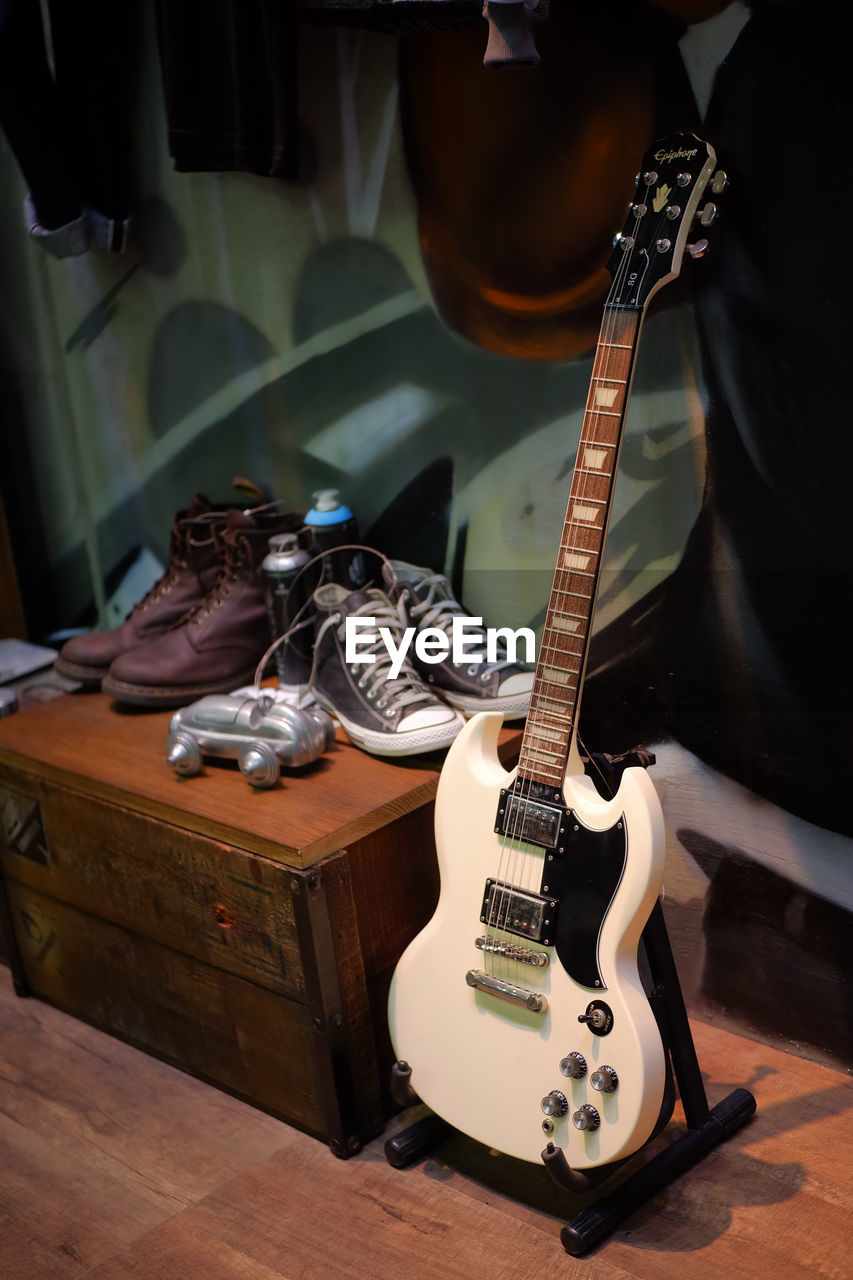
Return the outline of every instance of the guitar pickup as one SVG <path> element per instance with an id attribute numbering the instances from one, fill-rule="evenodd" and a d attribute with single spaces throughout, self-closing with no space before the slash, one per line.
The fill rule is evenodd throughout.
<path id="1" fill-rule="evenodd" d="M 546 946 L 551 945 L 556 929 L 558 903 L 556 899 L 542 896 L 489 878 L 486 883 L 480 920 L 489 926 Z"/>
<path id="2" fill-rule="evenodd" d="M 511 839 L 534 844 L 544 848 L 557 849 L 565 809 L 506 792 L 502 794 L 497 811 L 495 826 L 495 832 Z"/>

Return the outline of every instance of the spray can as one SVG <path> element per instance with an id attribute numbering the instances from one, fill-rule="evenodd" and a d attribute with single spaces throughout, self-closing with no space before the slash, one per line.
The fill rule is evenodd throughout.
<path id="1" fill-rule="evenodd" d="M 313 496 L 313 505 L 304 519 L 313 539 L 315 554 L 360 541 L 358 526 L 351 509 L 342 502 L 339 491 L 331 489 L 317 491 Z M 355 590 L 365 584 L 367 579 L 362 553 L 348 550 L 326 556 L 320 565 L 322 580 L 336 582 L 350 590 Z"/>
<path id="2" fill-rule="evenodd" d="M 311 559 L 311 553 L 301 546 L 298 533 L 284 533 L 271 537 L 269 544 L 269 551 L 260 565 L 272 639 L 276 640 L 292 626 L 308 597 L 307 573 L 292 588 L 300 570 Z M 280 686 L 307 686 L 311 668 L 311 630 L 309 626 L 296 632 L 287 642 L 278 646 L 274 655 Z M 298 620 L 304 621 L 307 609 Z"/>

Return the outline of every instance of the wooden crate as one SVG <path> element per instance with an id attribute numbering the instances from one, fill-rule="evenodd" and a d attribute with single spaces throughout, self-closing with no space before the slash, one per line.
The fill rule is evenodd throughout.
<path id="1" fill-rule="evenodd" d="M 367 756 L 340 739 L 326 756 L 267 791 L 253 791 L 231 761 L 210 762 L 196 778 L 178 778 L 164 762 L 168 714 L 119 711 L 104 695 L 66 695 L 0 721 L 0 848 L 7 950 L 17 990 L 35 995 L 323 1138 L 339 1156 L 349 1154 L 380 1130 L 391 1106 L 387 1090 L 391 1053 L 384 1014 L 388 983 L 399 953 L 432 913 L 438 890 L 432 830 L 432 807 L 440 756 L 393 763 Z"/>

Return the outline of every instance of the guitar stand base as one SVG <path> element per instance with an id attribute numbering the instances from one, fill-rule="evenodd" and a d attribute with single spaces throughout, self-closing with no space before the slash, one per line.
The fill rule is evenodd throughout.
<path id="1" fill-rule="evenodd" d="M 389 1164 L 398 1169 L 406 1168 L 426 1155 L 448 1134 L 452 1131 L 452 1126 L 434 1113 L 428 1112 L 423 1118 L 389 1138 L 384 1145 L 385 1156 Z"/>
<path id="2" fill-rule="evenodd" d="M 610 1193 L 584 1210 L 561 1229 L 561 1241 L 566 1251 L 573 1256 L 580 1256 L 613 1230 L 632 1212 L 665 1186 L 699 1162 L 711 1150 L 727 1139 L 752 1117 L 756 1109 L 755 1097 L 745 1089 L 739 1087 L 710 1110 L 704 1123 L 686 1132 Z"/>

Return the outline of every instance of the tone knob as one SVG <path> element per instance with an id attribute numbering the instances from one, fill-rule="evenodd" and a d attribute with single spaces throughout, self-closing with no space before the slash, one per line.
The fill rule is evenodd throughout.
<path id="1" fill-rule="evenodd" d="M 568 1101 L 565 1095 L 559 1090 L 553 1090 L 541 1100 L 541 1109 L 545 1115 L 553 1117 L 560 1117 L 566 1114 L 568 1110 Z"/>
<path id="2" fill-rule="evenodd" d="M 597 1129 L 600 1125 L 600 1115 L 596 1108 L 590 1104 L 584 1102 L 572 1116 L 572 1123 L 577 1130 L 591 1132 Z"/>
<path id="3" fill-rule="evenodd" d="M 594 1071 L 590 1077 L 590 1084 L 592 1088 L 600 1092 L 606 1093 L 610 1093 L 614 1092 L 618 1084 L 618 1076 L 615 1070 L 611 1067 L 607 1065 L 603 1065 Z"/>
<path id="4" fill-rule="evenodd" d="M 579 1051 L 572 1051 L 560 1061 L 559 1067 L 562 1074 L 573 1079 L 581 1079 L 586 1075 L 587 1069 L 586 1059 Z"/>

